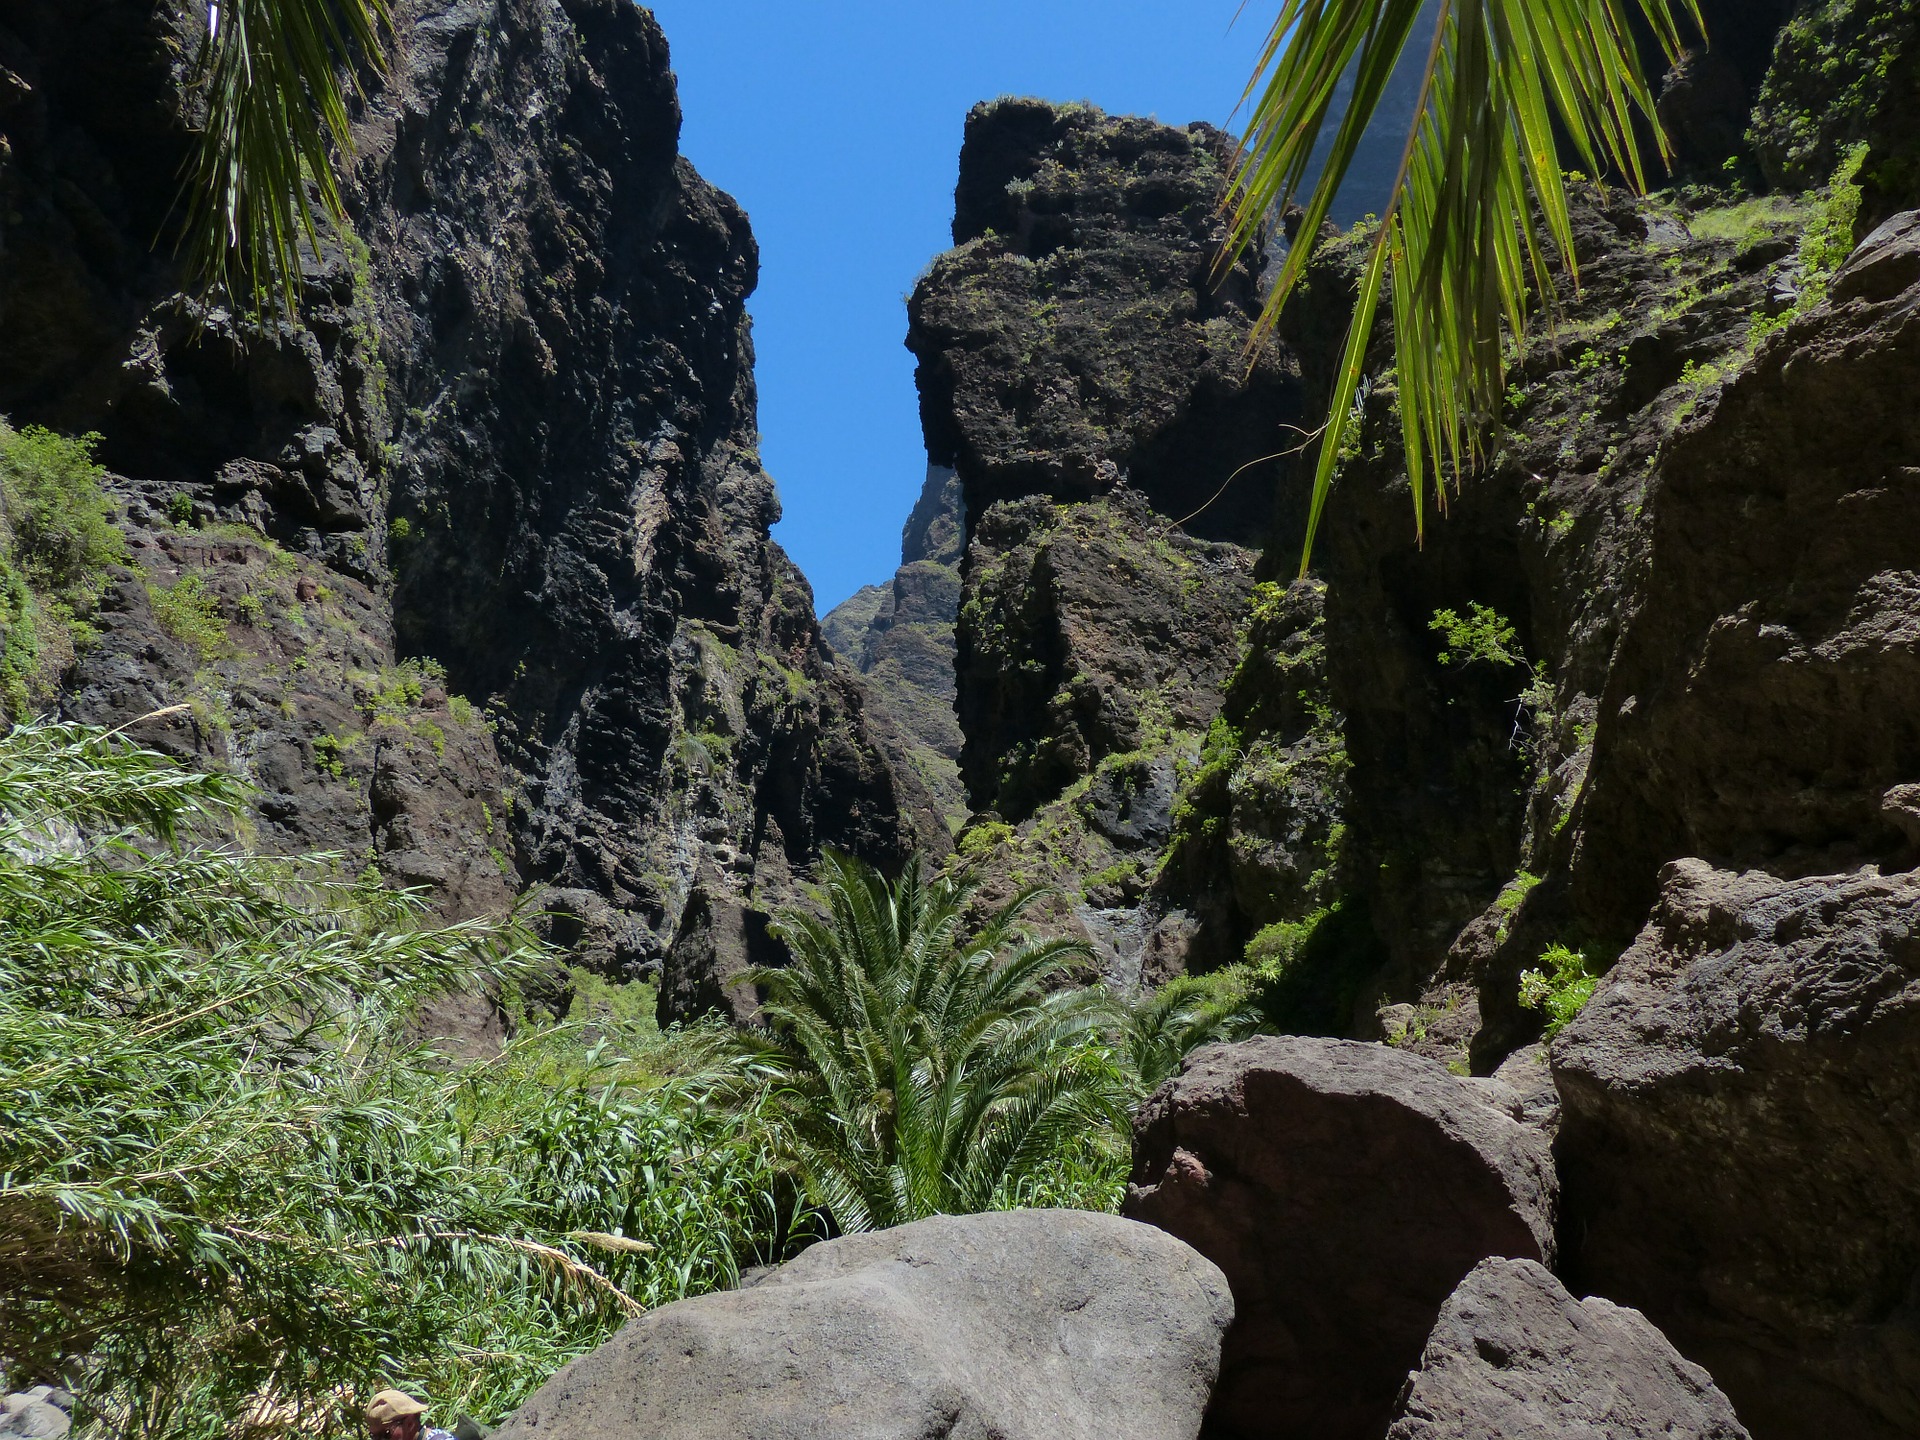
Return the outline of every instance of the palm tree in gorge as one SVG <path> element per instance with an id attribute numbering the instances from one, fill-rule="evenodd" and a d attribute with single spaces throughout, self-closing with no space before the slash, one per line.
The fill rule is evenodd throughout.
<path id="1" fill-rule="evenodd" d="M 1270 328 L 1304 273 L 1322 224 L 1403 51 L 1415 42 L 1426 48 L 1422 93 L 1397 180 L 1365 255 L 1355 307 L 1322 433 L 1302 563 L 1304 573 L 1338 457 L 1359 419 L 1355 403 L 1383 296 L 1391 311 L 1397 402 L 1418 530 L 1429 488 L 1439 501 L 1488 455 L 1496 435 L 1505 383 L 1504 337 L 1523 333 L 1531 297 L 1551 297 L 1550 251 L 1577 281 L 1561 135 L 1590 175 L 1619 174 L 1638 191 L 1647 188 L 1637 130 L 1652 135 L 1662 162 L 1669 153 L 1630 26 L 1635 9 L 1671 61 L 1682 49 L 1681 18 L 1705 33 L 1696 0 L 1442 0 L 1431 34 L 1416 34 L 1423 0 L 1285 0 L 1242 100 L 1252 104 L 1233 204 L 1235 250 L 1245 247 L 1273 210 L 1304 194 L 1304 218 L 1263 310 L 1260 329 Z M 1302 191 L 1316 142 L 1328 125 L 1337 84 L 1352 71 L 1352 100 L 1335 125 L 1326 164 L 1309 190 Z"/>
<path id="2" fill-rule="evenodd" d="M 741 1033 L 744 1058 L 772 1084 L 777 1127 L 811 1197 L 845 1233 L 887 1227 L 938 1213 L 969 1213 L 1009 1202 L 1091 1129 L 1123 1134 L 1133 1086 L 1119 1058 L 1101 1041 L 1118 1014 L 1106 987 L 1062 986 L 1066 970 L 1089 955 L 1085 943 L 1071 938 L 1033 939 L 1017 929 L 1019 918 L 1046 892 L 1037 888 L 1020 892 L 968 940 L 959 934 L 972 884 L 928 875 L 916 856 L 895 883 L 856 859 L 829 852 L 821 863 L 816 894 L 822 913 L 785 912 L 775 926 L 792 953 L 792 964 L 752 974 L 763 994 L 761 1026 Z"/>

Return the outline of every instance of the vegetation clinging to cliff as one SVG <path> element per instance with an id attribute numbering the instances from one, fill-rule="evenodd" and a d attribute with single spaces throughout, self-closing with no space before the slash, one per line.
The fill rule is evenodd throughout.
<path id="1" fill-rule="evenodd" d="M 26 714 L 60 665 L 91 632 L 86 620 L 99 598 L 108 569 L 126 559 L 126 542 L 110 520 L 110 507 L 101 487 L 105 472 L 91 459 L 95 436 L 69 438 L 32 425 L 16 430 L 0 419 L 0 709 L 18 718 Z"/>

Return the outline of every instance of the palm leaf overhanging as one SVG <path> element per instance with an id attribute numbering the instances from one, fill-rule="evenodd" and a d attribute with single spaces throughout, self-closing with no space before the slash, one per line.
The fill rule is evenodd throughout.
<path id="1" fill-rule="evenodd" d="M 378 70 L 385 66 L 379 35 L 390 22 L 388 0 L 211 0 L 194 78 L 206 112 L 188 187 L 189 201 L 184 241 L 191 283 L 203 291 L 219 288 L 263 313 L 280 305 L 289 315 L 296 309 L 300 277 L 299 245 L 318 250 L 319 228 L 313 201 L 337 225 L 347 214 L 335 167 L 337 154 L 352 153 L 347 101 L 355 57 Z"/>
<path id="2" fill-rule="evenodd" d="M 1320 445 L 1302 561 L 1304 574 L 1340 453 L 1359 421 L 1355 406 L 1382 297 L 1391 305 L 1399 411 L 1417 530 L 1423 537 L 1427 487 L 1443 508 L 1448 488 L 1486 459 L 1497 430 L 1505 376 L 1502 333 L 1523 333 L 1529 297 L 1552 295 L 1549 249 L 1578 281 L 1559 133 L 1591 174 L 1615 173 L 1643 192 L 1645 173 L 1636 133 L 1652 133 L 1663 162 L 1669 154 L 1629 23 L 1636 7 L 1670 60 L 1682 49 L 1681 16 L 1704 31 L 1696 0 L 1442 0 L 1432 34 L 1415 37 L 1423 0 L 1284 0 L 1242 103 L 1253 102 L 1233 203 L 1234 253 L 1250 242 L 1271 212 L 1300 195 L 1342 77 L 1352 72 L 1351 102 L 1335 127 L 1324 167 L 1306 195 L 1297 236 L 1265 304 L 1259 330 L 1270 329 L 1307 268 L 1313 245 L 1402 52 L 1416 37 L 1426 50 L 1421 96 L 1396 185 L 1370 243 Z"/>
<path id="3" fill-rule="evenodd" d="M 1118 1013 L 1105 987 L 1059 987 L 1065 969 L 1088 954 L 1083 941 L 1026 937 L 1016 923 L 1043 891 L 1024 890 L 969 940 L 959 934 L 971 886 L 926 875 L 916 857 L 895 884 L 859 861 L 829 852 L 822 861 L 817 896 L 824 914 L 785 913 L 777 928 L 793 954 L 791 966 L 758 971 L 764 1028 L 743 1034 L 748 1062 L 769 1080 L 781 1138 L 812 1198 L 844 1232 L 881 1228 L 938 1213 L 966 1213 L 1005 1205 L 1089 1130 L 1123 1134 L 1132 1083 L 1102 1040 Z"/>

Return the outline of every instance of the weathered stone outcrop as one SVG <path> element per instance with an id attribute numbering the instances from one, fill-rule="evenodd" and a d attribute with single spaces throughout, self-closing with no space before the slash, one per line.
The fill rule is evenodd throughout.
<path id="1" fill-rule="evenodd" d="M 1377 1438 L 1446 1298 L 1474 1265 L 1489 1256 L 1553 1260 L 1556 1179 L 1545 1138 L 1496 1109 L 1469 1084 L 1430 1060 L 1373 1044 L 1292 1037 L 1265 1037 L 1201 1050 L 1145 1105 L 1136 1122 L 1134 1169 L 1123 1213 L 1168 1229 L 1219 1265 L 1232 1288 L 1236 1312 L 1209 1416 L 1209 1433 L 1230 1437 L 1312 1437 L 1316 1440 Z"/>
<path id="2" fill-rule="evenodd" d="M 1222 1275 L 1211 1263 L 1161 1231 L 1102 1215 L 1065 1211 L 1018 1211 L 936 1219 L 819 1244 L 747 1289 L 669 1304 L 629 1324 L 614 1340 L 563 1369 L 496 1432 L 497 1440 L 622 1440 L 642 1436 L 671 1440 L 840 1440 L 851 1436 L 911 1440 L 968 1435 L 1021 1440 L 1190 1440 L 1197 1434 L 1232 1307 Z"/>
<path id="3" fill-rule="evenodd" d="M 1485 1069 L 1540 1031 L 1541 1017 L 1514 1004 L 1519 972 L 1567 934 L 1564 869 L 1582 844 L 1581 807 L 1599 703 L 1644 562 L 1647 532 L 1674 430 L 1697 416 L 1757 322 L 1789 305 L 1796 268 L 1784 224 L 1751 223 L 1732 237 L 1676 208 L 1579 190 L 1573 219 L 1583 287 L 1559 324 L 1536 333 L 1512 371 L 1504 449 L 1417 535 L 1389 397 L 1372 395 L 1360 453 L 1343 471 L 1313 556 L 1323 586 L 1327 729 L 1343 762 L 1338 884 L 1377 941 L 1370 961 L 1351 945 L 1329 958 L 1322 990 L 1347 1001 L 1347 1013 L 1322 1018 L 1353 1034 L 1383 1000 L 1421 1006 L 1406 1035 L 1446 1028 L 1452 1052 L 1485 1020 L 1488 1041 L 1475 1055 Z M 1320 392 L 1346 321 L 1349 241 L 1331 247 L 1281 328 L 1303 357 L 1308 390 Z M 1298 743 L 1302 717 L 1272 705 L 1237 724 L 1241 754 Z"/>
<path id="4" fill-rule="evenodd" d="M 821 620 L 822 633 L 834 651 L 863 674 L 871 705 L 891 721 L 906 763 L 915 770 L 953 827 L 964 821 L 968 809 L 958 767 L 963 740 L 955 709 L 955 626 L 960 603 L 960 567 L 965 547 L 965 510 L 957 474 L 939 467 L 930 467 L 926 484 L 904 527 L 901 565 L 889 585 L 864 587 Z"/>
<path id="5" fill-rule="evenodd" d="M 1387 1440 L 1559 1440 L 1574 1433 L 1595 1440 L 1747 1440 L 1748 1433 L 1704 1369 L 1685 1360 L 1644 1316 L 1599 1297 L 1575 1300 L 1545 1267 L 1528 1260 L 1488 1259 L 1475 1268 L 1447 1300 L 1399 1406 Z"/>
<path id="6" fill-rule="evenodd" d="M 1192 534 L 1244 543 L 1264 530 L 1272 507 L 1260 476 L 1229 483 L 1240 466 L 1275 451 L 1297 407 L 1289 368 L 1277 349 L 1246 350 L 1265 254 L 1258 245 L 1229 269 L 1217 267 L 1227 235 L 1220 205 L 1231 155 L 1229 139 L 1205 124 L 1179 129 L 1132 117 L 1109 117 L 1088 106 L 1005 99 L 977 106 L 968 116 L 956 197 L 953 250 L 937 259 L 910 297 L 908 346 L 917 357 L 921 413 L 931 461 L 958 469 L 973 524 L 996 502 L 1041 494 L 1058 501 L 1094 499 L 1124 482 Z"/>
<path id="7" fill-rule="evenodd" d="M 664 39 L 648 11 L 614 0 L 410 0 L 397 6 L 393 68 L 359 109 L 350 197 L 357 229 L 309 261 L 300 324 L 254 325 L 183 296 L 168 250 L 183 132 L 174 10 L 160 0 L 21 0 L 0 17 L 0 414 L 73 432 L 97 430 L 136 544 L 137 570 L 110 594 L 102 641 L 83 652 L 64 686 L 70 713 L 116 722 L 177 699 L 217 713 L 177 720 L 155 738 L 263 778 L 266 839 L 369 853 L 398 879 L 444 881 L 450 909 L 493 904 L 523 880 L 551 887 L 568 931 L 593 963 L 628 972 L 652 966 L 671 945 L 703 873 L 712 906 L 770 907 L 823 843 L 892 863 L 919 837 L 940 846 L 946 829 L 923 786 L 891 765 L 859 682 L 821 644 L 805 582 L 767 534 L 778 504 L 758 457 L 746 300 L 757 262 L 745 215 L 677 156 L 678 107 Z M 141 593 L 191 575 L 231 638 L 226 651 L 192 656 L 156 636 Z M 446 675 L 400 707 L 347 703 L 352 673 L 393 671 L 400 657 L 434 658 Z M 389 753 L 441 734 L 386 780 Z"/>
<path id="8" fill-rule="evenodd" d="M 1777 335 L 1666 453 L 1635 608 L 1601 696 L 1574 881 L 1576 904 L 1596 930 L 1628 933 L 1651 905 L 1659 866 L 1681 855 L 1701 855 L 1732 867 L 1806 873 L 1910 857 L 1913 843 L 1882 799 L 1890 787 L 1914 779 L 1913 757 L 1920 748 L 1920 668 L 1913 651 L 1920 624 L 1920 587 L 1910 568 L 1920 541 L 1920 423 L 1907 399 L 1920 384 L 1920 226 L 1910 214 L 1883 226 L 1836 277 L 1829 302 Z"/>
<path id="9" fill-rule="evenodd" d="M 1920 1165 L 1912 1139 L 1920 1130 L 1920 874 L 1859 873 L 1786 881 L 1685 860 L 1669 867 L 1651 921 L 1549 1053 L 1565 1109 L 1556 1150 L 1564 1182 L 1563 1230 L 1570 1281 L 1645 1311 L 1690 1358 L 1707 1366 L 1761 1440 L 1824 1436 L 1894 1437 L 1920 1430 L 1920 1330 L 1913 1283 L 1920 1266 Z"/>
<path id="10" fill-rule="evenodd" d="M 1205 125 L 1176 129 L 1078 106 L 1003 99 L 969 114 L 953 226 L 957 248 L 936 260 L 909 302 L 910 332 L 930 459 L 954 468 L 964 492 L 969 540 L 958 629 L 956 709 L 965 740 L 960 771 L 977 820 L 963 846 L 999 890 L 1043 877 L 1072 892 L 1049 919 L 1091 940 L 1107 977 L 1124 986 L 1182 970 L 1198 924 L 1179 895 L 1151 895 L 1184 781 L 1195 766 L 1241 648 L 1257 544 L 1272 513 L 1273 466 L 1297 407 L 1292 366 L 1274 346 L 1249 347 L 1264 251 L 1222 269 L 1225 138 Z"/>
<path id="11" fill-rule="evenodd" d="M 1753 110 L 1750 142 L 1769 183 L 1796 191 L 1823 184 L 1855 145 L 1869 147 L 1860 175 L 1865 190 L 1863 218 L 1870 227 L 1892 213 L 1920 203 L 1920 19 L 1910 7 L 1829 0 L 1800 0 L 1780 34 L 1775 58 Z"/>

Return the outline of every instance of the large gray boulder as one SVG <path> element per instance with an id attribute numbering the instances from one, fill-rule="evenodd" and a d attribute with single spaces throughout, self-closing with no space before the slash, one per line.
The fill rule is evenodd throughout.
<path id="1" fill-rule="evenodd" d="M 1387 1440 L 1559 1440 L 1572 1435 L 1598 1440 L 1748 1440 L 1748 1433 L 1706 1371 L 1684 1359 L 1643 1315 L 1599 1297 L 1575 1300 L 1547 1268 L 1528 1260 L 1488 1259 L 1475 1268 L 1447 1300 L 1397 1411 Z"/>
<path id="2" fill-rule="evenodd" d="M 45 1385 L 0 1397 L 0 1437 L 22 1440 L 60 1440 L 69 1433 L 72 1398 L 68 1393 Z"/>
<path id="3" fill-rule="evenodd" d="M 1487 1256 L 1552 1259 L 1556 1184 L 1547 1141 L 1435 1062 L 1381 1045 L 1300 1037 L 1265 1037 L 1204 1048 L 1147 1103 L 1136 1123 L 1134 1172 L 1124 1212 L 1177 1234 L 1222 1267 L 1232 1288 L 1238 1318 L 1227 1339 L 1208 1432 L 1222 1436 L 1376 1440 L 1442 1306 L 1462 1277 Z"/>
<path id="4" fill-rule="evenodd" d="M 1070 1211 L 1020 1211 L 930 1220 L 819 1244 L 748 1289 L 679 1302 L 636 1319 L 604 1346 L 564 1367 L 495 1434 L 495 1440 L 1033 1440 L 1192 1440 L 1198 1431 L 1233 1308 L 1223 1275 L 1203 1257 L 1162 1231 L 1105 1215 Z"/>
<path id="5" fill-rule="evenodd" d="M 1549 1052 L 1565 1108 L 1556 1149 L 1563 1179 L 1568 1282 L 1642 1309 L 1691 1358 L 1708 1367 L 1763 1440 L 1876 1439 L 1920 1434 L 1920 1013 L 1920 873 L 1883 876 L 1872 870 L 1789 881 L 1682 860 L 1668 867 L 1650 922 Z"/>

